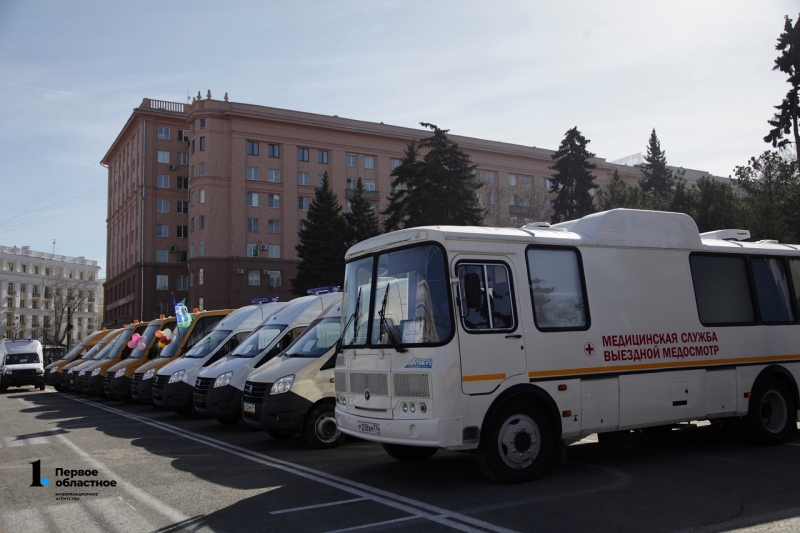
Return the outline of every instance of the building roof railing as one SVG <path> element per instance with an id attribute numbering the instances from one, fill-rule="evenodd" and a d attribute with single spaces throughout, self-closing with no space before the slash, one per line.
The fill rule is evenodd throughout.
<path id="1" fill-rule="evenodd" d="M 17 247 L 0 246 L 0 253 L 5 253 L 30 257 L 76 264 L 96 267 L 99 264 L 94 260 L 89 260 L 82 256 L 80 257 L 73 257 L 30 250 L 30 248 L 26 246 L 21 248 Z"/>

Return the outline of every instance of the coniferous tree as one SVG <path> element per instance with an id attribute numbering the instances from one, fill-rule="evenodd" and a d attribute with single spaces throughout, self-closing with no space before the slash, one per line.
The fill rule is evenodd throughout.
<path id="1" fill-rule="evenodd" d="M 375 213 L 375 209 L 373 204 L 366 200 L 364 196 L 365 189 L 361 178 L 358 178 L 356 187 L 350 201 L 350 212 L 344 214 L 349 230 L 348 240 L 351 246 L 359 242 L 380 234 L 379 223 Z"/>
<path id="2" fill-rule="evenodd" d="M 688 214 L 694 218 L 696 216 L 698 200 L 698 194 L 697 187 L 689 183 L 685 178 L 685 170 L 679 170 L 675 176 L 669 207 L 669 211 Z"/>
<path id="3" fill-rule="evenodd" d="M 345 254 L 349 246 L 347 242 L 348 226 L 341 209 L 337 195 L 331 190 L 327 172 L 323 176 L 323 184 L 315 190 L 315 198 L 311 201 L 304 229 L 299 232 L 299 244 L 295 247 L 301 260 L 295 279 L 291 279 L 293 295 L 305 295 L 307 289 L 321 286 L 342 285 L 344 278 Z"/>
<path id="4" fill-rule="evenodd" d="M 787 137 L 791 134 L 797 157 L 796 161 L 800 162 L 800 133 L 798 129 L 798 122 L 800 118 L 800 16 L 794 25 L 789 17 L 785 15 L 784 30 L 780 35 L 776 47 L 781 53 L 775 60 L 773 70 L 778 70 L 787 75 L 787 82 L 791 86 L 781 104 L 774 107 L 777 111 L 773 118 L 767 121 L 772 128 L 768 134 L 764 137 L 764 141 L 772 144 L 772 146 L 780 148 L 793 143 Z"/>
<path id="5" fill-rule="evenodd" d="M 776 239 L 782 242 L 794 242 L 797 237 L 795 228 L 796 220 L 790 215 L 794 210 L 793 200 L 799 187 L 797 175 L 795 171 L 795 163 L 782 157 L 779 153 L 767 151 L 757 158 L 752 157 L 746 166 L 737 166 L 734 171 L 736 182 L 746 194 L 742 199 L 744 212 L 743 216 L 745 228 L 750 230 L 752 240 L 768 239 Z"/>
<path id="6" fill-rule="evenodd" d="M 387 231 L 402 227 L 414 227 L 426 225 L 479 225 L 483 223 L 484 211 L 479 204 L 477 192 L 483 184 L 478 181 L 468 155 L 461 150 L 458 145 L 447 137 L 448 130 L 443 130 L 432 124 L 420 123 L 434 132 L 432 136 L 419 140 L 419 148 L 428 150 L 421 161 L 417 160 L 416 144 L 410 143 L 403 162 L 392 174 L 395 178 L 391 186 L 404 188 L 390 196 L 390 206 L 382 213 L 388 216 L 386 224 Z"/>
<path id="7" fill-rule="evenodd" d="M 655 129 L 653 129 L 648 144 L 646 157 L 644 157 L 645 163 L 641 165 L 642 176 L 643 175 L 640 186 L 644 192 L 662 200 L 667 198 L 672 190 L 674 183 L 674 179 L 672 171 L 667 166 L 665 154 L 661 149 L 660 143 L 656 135 Z"/>
<path id="8" fill-rule="evenodd" d="M 642 209 L 642 194 L 641 189 L 637 186 L 628 185 L 621 177 L 615 168 L 611 183 L 603 189 L 598 192 L 598 200 L 600 209 L 604 211 L 617 208 Z"/>
<path id="9" fill-rule="evenodd" d="M 696 205 L 694 213 L 688 213 L 694 218 L 700 232 L 704 232 L 737 227 L 740 211 L 739 200 L 730 183 L 725 183 L 715 180 L 708 176 L 702 176 L 693 187 L 696 192 Z"/>
<path id="10" fill-rule="evenodd" d="M 553 223 L 580 218 L 593 212 L 594 208 L 590 190 L 597 187 L 594 181 L 595 176 L 590 172 L 597 166 L 588 160 L 596 155 L 588 151 L 586 147 L 589 142 L 575 127 L 567 131 L 558 149 L 551 157 L 556 161 L 554 165 L 548 168 L 556 172 L 551 179 L 551 191 L 557 193 L 553 206 L 554 211 L 552 219 Z"/>

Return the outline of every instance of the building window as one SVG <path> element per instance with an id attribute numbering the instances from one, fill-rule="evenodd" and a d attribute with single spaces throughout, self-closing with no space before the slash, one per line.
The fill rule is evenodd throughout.
<path id="1" fill-rule="evenodd" d="M 259 155 L 259 143 L 257 142 L 247 141 L 247 155 Z"/>
<path id="2" fill-rule="evenodd" d="M 188 130 L 186 130 L 178 129 L 178 141 L 181 142 L 188 142 L 189 140 L 189 134 Z"/>
<path id="3" fill-rule="evenodd" d="M 199 194 L 199 202 L 200 204 L 204 204 L 206 199 L 205 189 L 200 189 Z"/>
<path id="4" fill-rule="evenodd" d="M 204 269 L 202 268 L 201 267 L 198 271 L 198 285 L 202 286 L 204 282 Z"/>
<path id="5" fill-rule="evenodd" d="M 348 200 L 346 203 L 346 213 L 352 213 L 352 205 L 351 201 Z"/>
<path id="6" fill-rule="evenodd" d="M 205 176 L 206 174 L 206 166 L 204 162 L 199 164 L 199 176 Z"/>
<path id="7" fill-rule="evenodd" d="M 177 228 L 177 237 L 180 238 L 188 238 L 188 225 L 178 225 Z"/>
<path id="8" fill-rule="evenodd" d="M 187 166 L 188 164 L 188 153 L 180 153 L 180 152 L 176 155 L 178 155 L 178 164 L 180 165 Z"/>
<path id="9" fill-rule="evenodd" d="M 201 151 L 205 151 L 206 147 L 206 138 L 203 136 L 202 136 L 198 139 L 200 140 L 199 145 L 199 150 Z"/>
<path id="10" fill-rule="evenodd" d="M 269 144 L 268 147 L 268 156 L 274 158 L 279 158 L 280 156 L 280 146 L 276 144 Z"/>
<path id="11" fill-rule="evenodd" d="M 364 181 L 364 187 L 366 191 L 375 191 L 375 180 L 372 180 L 368 179 Z"/>
<path id="12" fill-rule="evenodd" d="M 281 286 L 282 275 L 282 271 L 278 270 L 270 270 L 268 271 L 270 279 L 270 286 L 273 288 Z"/>
<path id="13" fill-rule="evenodd" d="M 246 172 L 247 172 L 246 177 L 247 180 L 254 180 L 254 181 L 259 179 L 259 168 L 257 167 L 252 167 L 248 166 Z"/>
<path id="14" fill-rule="evenodd" d="M 268 207 L 271 208 L 279 208 L 280 206 L 280 196 L 277 194 L 272 194 L 268 195 Z"/>
<path id="15" fill-rule="evenodd" d="M 364 159 L 364 168 L 367 169 L 374 169 L 374 157 L 372 156 L 365 156 Z"/>
<path id="16" fill-rule="evenodd" d="M 169 290 L 168 277 L 167 275 L 157 275 L 156 278 L 156 290 Z"/>
<path id="17" fill-rule="evenodd" d="M 165 224 L 157 224 L 156 227 L 156 236 L 159 237 L 169 237 L 169 225 Z"/>
<path id="18" fill-rule="evenodd" d="M 280 170 L 274 169 L 269 169 L 268 172 L 268 181 L 270 182 L 279 183 L 280 181 Z"/>
<path id="19" fill-rule="evenodd" d="M 168 250 L 156 250 L 156 262 L 167 263 L 168 261 Z"/>
<path id="20" fill-rule="evenodd" d="M 327 164 L 328 162 L 328 151 L 326 150 L 318 150 L 318 163 L 323 164 Z"/>
<path id="21" fill-rule="evenodd" d="M 298 148 L 298 161 L 308 162 L 309 160 L 309 149 L 307 148 Z"/>
<path id="22" fill-rule="evenodd" d="M 157 138 L 161 140 L 169 140 L 170 138 L 170 128 L 161 126 L 160 125 L 157 129 Z"/>
<path id="23" fill-rule="evenodd" d="M 550 191 L 551 191 L 551 181 L 548 179 L 544 178 L 543 181 L 543 183 L 545 190 Z"/>
<path id="24" fill-rule="evenodd" d="M 355 178 L 347 178 L 347 183 L 346 188 L 352 190 L 356 189 L 357 185 L 357 179 Z"/>
<path id="25" fill-rule="evenodd" d="M 197 141 L 193 140 L 191 142 L 191 153 L 194 154 L 195 154 L 196 150 L 196 142 Z"/>
<path id="26" fill-rule="evenodd" d="M 280 233 L 280 220 L 274 219 L 270 219 L 268 222 L 268 229 L 269 233 Z"/>
<path id="27" fill-rule="evenodd" d="M 318 180 L 317 178 L 318 183 L 318 187 L 322 187 L 324 184 L 324 174 L 318 174 Z"/>
<path id="28" fill-rule="evenodd" d="M 206 119 L 202 118 L 199 120 L 200 126 L 200 128 L 203 129 L 206 127 Z"/>
<path id="29" fill-rule="evenodd" d="M 258 207 L 258 193 L 251 192 L 247 192 L 246 195 L 246 205 L 252 207 Z"/>
<path id="30" fill-rule="evenodd" d="M 170 162 L 170 152 L 168 151 L 158 151 L 157 154 L 157 159 L 158 163 L 169 164 Z"/>
<path id="31" fill-rule="evenodd" d="M 185 251 L 178 251 L 177 253 L 177 257 L 176 261 L 179 263 L 186 263 L 187 261 L 187 252 Z"/>
<path id="32" fill-rule="evenodd" d="M 516 200 L 514 195 L 510 195 L 509 198 L 509 205 L 511 206 L 515 206 L 516 204 Z"/>
<path id="33" fill-rule="evenodd" d="M 274 245 L 270 244 L 268 247 L 268 257 L 271 258 L 280 258 L 280 246 L 278 245 Z"/>
<path id="34" fill-rule="evenodd" d="M 177 180 L 177 188 L 182 190 L 186 190 L 190 189 L 188 184 L 189 180 L 187 177 L 178 177 Z"/>
<path id="35" fill-rule="evenodd" d="M 529 176 L 523 176 L 523 186 L 527 188 L 530 188 L 531 186 L 531 177 Z"/>
<path id="36" fill-rule="evenodd" d="M 35 275 L 39 275 L 40 270 L 38 265 L 34 265 L 33 268 L 33 272 Z"/>
<path id="37" fill-rule="evenodd" d="M 514 174 L 509 174 L 508 176 L 509 186 L 517 187 L 517 176 Z"/>
<path id="38" fill-rule="evenodd" d="M 156 202 L 156 208 L 157 212 L 162 213 L 168 213 L 169 211 L 169 202 L 168 200 L 164 200 L 158 199 Z"/>
<path id="39" fill-rule="evenodd" d="M 199 256 L 204 256 L 205 254 L 205 243 L 204 241 L 200 241 L 198 247 L 198 252 Z"/>
<path id="40" fill-rule="evenodd" d="M 200 215 L 199 218 L 199 229 L 205 229 L 205 217 L 204 215 Z"/>
<path id="41" fill-rule="evenodd" d="M 261 286 L 261 271 L 256 269 L 249 269 L 248 272 L 248 286 Z"/>
<path id="42" fill-rule="evenodd" d="M 156 187 L 160 188 L 169 188 L 169 176 L 167 175 L 157 175 Z"/>
<path id="43" fill-rule="evenodd" d="M 300 220 L 298 224 L 298 233 L 303 231 L 307 229 L 307 224 L 305 220 Z"/>
<path id="44" fill-rule="evenodd" d="M 247 232 L 258 232 L 259 230 L 259 223 L 258 225 L 259 219 L 257 218 L 247 218 Z"/>
<path id="45" fill-rule="evenodd" d="M 496 194 L 494 193 L 489 193 L 488 197 L 488 201 L 490 205 L 494 205 L 496 202 Z"/>
<path id="46" fill-rule="evenodd" d="M 309 185 L 309 173 L 305 172 L 299 172 L 298 175 L 298 185 Z"/>
<path id="47" fill-rule="evenodd" d="M 496 175 L 494 171 L 487 171 L 487 182 L 490 183 L 495 183 L 495 181 Z"/>
<path id="48" fill-rule="evenodd" d="M 510 227 L 515 228 L 519 227 L 518 226 L 518 218 L 516 217 L 510 217 Z"/>
<path id="49" fill-rule="evenodd" d="M 390 167 L 391 171 L 393 171 L 402 164 L 401 160 L 397 159 L 390 159 Z"/>
<path id="50" fill-rule="evenodd" d="M 176 290 L 188 290 L 188 276 L 184 275 L 180 275 L 176 276 Z"/>
<path id="51" fill-rule="evenodd" d="M 177 213 L 182 214 L 188 214 L 189 212 L 189 202 L 187 201 L 178 201 L 177 204 Z"/>
<path id="52" fill-rule="evenodd" d="M 258 244 L 246 244 L 246 256 L 249 257 L 258 257 Z"/>
<path id="53" fill-rule="evenodd" d="M 346 154 L 346 166 L 351 167 L 357 167 L 357 155 L 353 154 Z"/>
<path id="54" fill-rule="evenodd" d="M 307 211 L 309 210 L 310 202 L 310 198 L 304 197 L 299 197 L 298 200 L 298 208 L 303 211 Z"/>

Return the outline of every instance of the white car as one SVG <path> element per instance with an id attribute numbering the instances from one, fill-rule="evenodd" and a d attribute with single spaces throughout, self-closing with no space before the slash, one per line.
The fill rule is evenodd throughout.
<path id="1" fill-rule="evenodd" d="M 11 386 L 20 387 L 24 385 L 31 385 L 45 391 L 42 344 L 38 341 L 33 339 L 5 339 L 0 342 L 0 391 L 4 392 Z"/>

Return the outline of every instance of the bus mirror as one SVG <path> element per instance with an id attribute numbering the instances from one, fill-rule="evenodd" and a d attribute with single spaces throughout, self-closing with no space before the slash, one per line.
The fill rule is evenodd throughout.
<path id="1" fill-rule="evenodd" d="M 464 291 L 467 307 L 474 309 L 481 307 L 482 295 L 481 293 L 482 289 L 481 281 L 479 275 L 475 273 L 467 273 L 464 277 Z"/>

